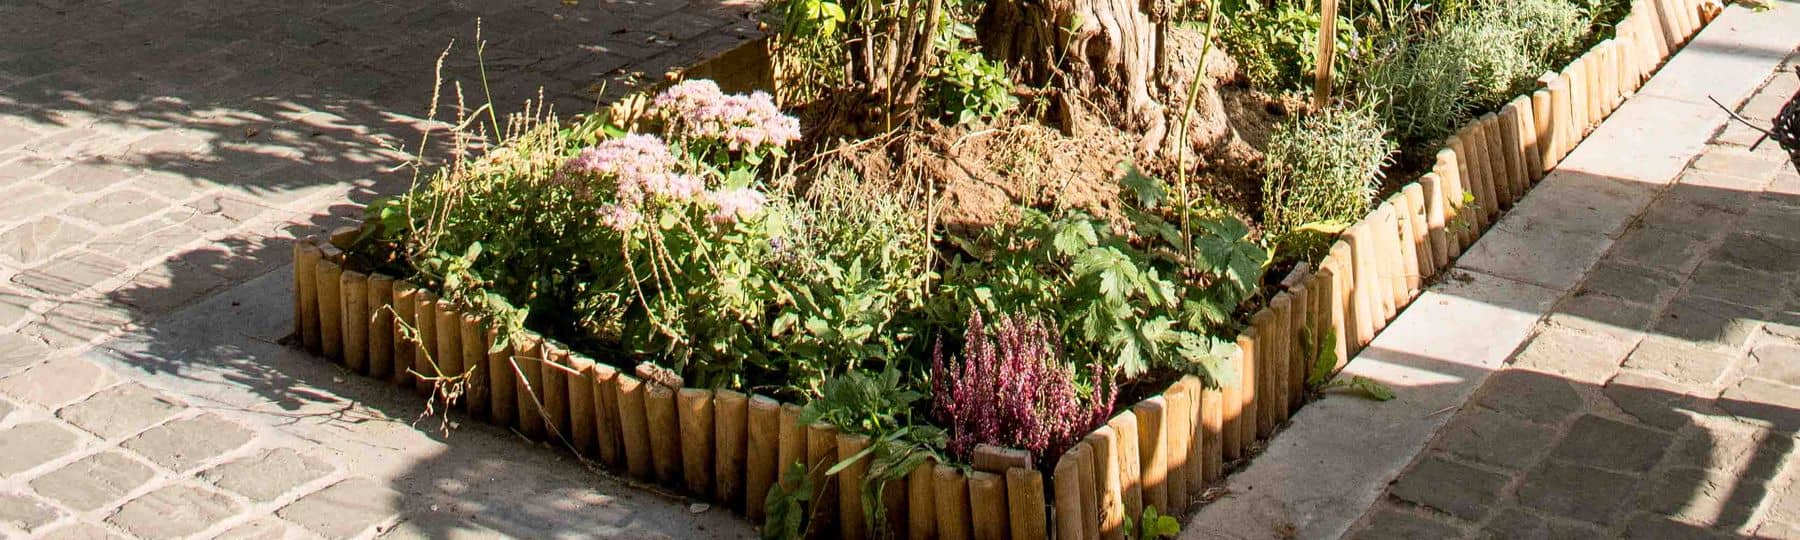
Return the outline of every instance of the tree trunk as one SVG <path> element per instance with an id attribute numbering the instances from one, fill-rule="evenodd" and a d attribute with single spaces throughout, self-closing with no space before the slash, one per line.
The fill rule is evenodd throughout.
<path id="1" fill-rule="evenodd" d="M 1139 150 L 1146 154 L 1156 154 L 1168 126 L 1163 108 L 1152 97 L 1151 89 L 1163 64 L 1164 36 L 1171 10 L 1168 0 L 992 0 L 980 22 L 980 36 L 988 54 L 1009 63 L 1021 82 L 1032 87 L 1053 89 L 1066 94 L 1057 102 L 1067 110 L 1060 112 L 1066 119 L 1092 113 L 1115 125 L 1143 134 Z"/>

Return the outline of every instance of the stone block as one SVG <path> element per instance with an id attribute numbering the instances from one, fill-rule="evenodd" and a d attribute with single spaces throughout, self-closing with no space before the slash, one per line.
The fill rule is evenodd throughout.
<path id="1" fill-rule="evenodd" d="M 1436 437 L 1434 443 L 1440 450 L 1464 459 L 1491 466 L 1517 470 L 1526 468 L 1533 464 L 1555 439 L 1556 433 L 1552 427 L 1534 423 L 1478 407 L 1461 410 Z"/>
<path id="2" fill-rule="evenodd" d="M 56 413 L 60 418 L 103 439 L 114 439 L 133 434 L 185 410 L 186 406 L 174 398 L 166 396 L 135 383 L 126 383 L 103 390 L 83 401 L 64 408 Z"/>
<path id="3" fill-rule="evenodd" d="M 96 525 L 84 522 L 77 522 L 50 530 L 39 537 L 43 540 L 118 540 L 124 538 Z"/>
<path id="4" fill-rule="evenodd" d="M 1717 402 L 1720 407 L 1741 419 L 1773 428 L 1790 434 L 1800 430 L 1800 410 L 1793 405 L 1800 402 L 1800 388 L 1751 377 L 1724 391 Z"/>
<path id="5" fill-rule="evenodd" d="M 397 507 L 401 494 L 373 480 L 365 478 L 351 478 L 306 496 L 277 511 L 277 515 L 325 537 L 342 538 L 363 534 L 371 528 L 391 520 L 397 515 Z"/>
<path id="6" fill-rule="evenodd" d="M 32 316 L 31 309 L 32 305 L 38 301 L 36 297 L 4 285 L 0 285 L 0 328 L 6 328 L 18 324 Z M 0 376 L 4 376 L 6 372 L 5 367 L 0 367 Z M 0 350 L 0 356 L 5 356 L 6 352 Z M 4 364 L 4 360 L 0 360 L 0 364 Z M 0 334 L 0 339 L 6 336 Z"/>
<path id="7" fill-rule="evenodd" d="M 1478 521 L 1482 519 L 1511 479 L 1505 475 L 1490 472 L 1436 456 L 1428 455 L 1422 457 L 1391 486 L 1390 493 L 1400 499 L 1439 510 L 1470 521 Z"/>
<path id="8" fill-rule="evenodd" d="M 77 358 L 59 358 L 36 366 L 25 371 L 0 380 L 0 392 L 53 410 L 81 399 L 117 381 L 117 376 L 98 364 Z"/>
<path id="9" fill-rule="evenodd" d="M 1709 530 L 1705 526 L 1682 522 L 1671 517 L 1650 513 L 1635 515 L 1626 525 L 1622 538 L 1633 539 L 1678 540 L 1721 540 L 1737 537 Z"/>
<path id="10" fill-rule="evenodd" d="M 60 517 L 62 513 L 52 506 L 36 499 L 23 495 L 11 493 L 0 493 L 0 523 L 28 532 L 32 531 Z"/>
<path id="11" fill-rule="evenodd" d="M 1662 184 L 1610 178 L 1563 169 L 1553 171 L 1531 190 L 1526 197 L 1508 212 L 1506 219 L 1517 221 L 1527 227 L 1545 227 L 1567 232 L 1616 238 L 1654 198 Z"/>
<path id="12" fill-rule="evenodd" d="M 1605 295 L 1588 292 L 1578 291 L 1562 300 L 1546 320 L 1547 326 L 1576 330 L 1593 335 L 1605 336 L 1621 342 L 1634 344 L 1644 336 L 1644 331 L 1653 320 L 1656 314 L 1650 307 Z"/>
<path id="13" fill-rule="evenodd" d="M 1711 259 L 1728 262 L 1745 268 L 1784 275 L 1793 275 L 1800 274 L 1800 240 L 1791 240 L 1778 237 L 1764 236 L 1740 232 L 1728 236 L 1711 254 Z"/>
<path id="14" fill-rule="evenodd" d="M 1592 538 L 1604 536 L 1603 532 L 1590 526 L 1575 522 L 1541 516 L 1516 507 L 1508 507 L 1487 523 L 1484 530 L 1488 538 L 1496 540 L 1522 538 L 1545 539 L 1569 539 Z"/>
<path id="15" fill-rule="evenodd" d="M 1736 178 L 1735 182 L 1717 178 L 1713 178 L 1708 180 L 1726 182 L 1717 184 L 1697 183 L 1700 185 L 1722 189 L 1736 189 L 1742 191 L 1760 191 L 1786 164 L 1780 161 L 1771 160 L 1752 153 L 1748 149 L 1723 146 L 1710 146 L 1691 164 L 1691 171 L 1680 181 L 1687 183 L 1689 175 L 1709 176 L 1718 175 L 1726 175 Z"/>
<path id="16" fill-rule="evenodd" d="M 1700 227 L 1709 229 L 1696 231 L 1692 228 L 1665 221 L 1660 225 L 1652 225 L 1651 216 L 1647 215 L 1643 220 L 1631 227 L 1615 244 L 1607 258 L 1630 263 L 1635 266 L 1652 269 L 1671 275 L 1685 275 L 1698 265 L 1702 256 L 1706 254 L 1706 246 L 1702 237 L 1694 234 L 1723 234 L 1722 228 L 1713 228 L 1712 221 L 1708 221 Z"/>
<path id="17" fill-rule="evenodd" d="M 1748 269 L 1729 264 L 1709 262 L 1700 266 L 1693 276 L 1689 289 L 1692 294 L 1725 301 L 1766 312 L 1783 306 L 1788 298 L 1779 292 L 1789 290 L 1790 277 L 1782 274 Z"/>
<path id="18" fill-rule="evenodd" d="M 1449 538 L 1461 536 L 1462 531 L 1456 525 L 1416 512 L 1408 511 L 1383 505 L 1379 510 L 1373 512 L 1362 529 L 1350 536 L 1356 539 L 1381 540 L 1400 538 Z"/>
<path id="19" fill-rule="evenodd" d="M 1479 240 L 1457 263 L 1460 267 L 1537 285 L 1559 291 L 1572 290 L 1586 272 L 1600 259 L 1612 242 L 1606 236 L 1573 233 L 1535 224 L 1509 215 Z"/>
<path id="20" fill-rule="evenodd" d="M 145 217 L 166 207 L 169 203 L 147 193 L 131 189 L 110 192 L 96 199 L 74 205 L 65 212 L 68 215 L 107 227 L 118 226 Z"/>
<path id="21" fill-rule="evenodd" d="M 1696 389 L 1636 371 L 1624 371 L 1610 381 L 1601 389 L 1601 393 L 1623 411 L 1643 424 L 1669 430 L 1677 430 L 1691 422 L 1687 412 L 1701 408 L 1700 400 L 1693 395 Z"/>
<path id="22" fill-rule="evenodd" d="M 1731 365 L 1734 356 L 1695 346 L 1683 340 L 1658 335 L 1647 338 L 1625 359 L 1624 367 L 1656 375 L 1670 380 L 1704 389 L 1719 379 Z"/>
<path id="23" fill-rule="evenodd" d="M 187 485 L 172 485 L 152 492 L 128 502 L 107 518 L 107 522 L 124 529 L 135 535 L 147 538 L 176 538 L 189 536 L 202 531 L 238 512 L 239 505 L 225 494 Z"/>
<path id="24" fill-rule="evenodd" d="M 94 233 L 85 227 L 59 217 L 45 216 L 17 226 L 0 234 L 0 255 L 23 265 L 36 264 L 54 255 L 80 245 L 92 237 Z"/>
<path id="25" fill-rule="evenodd" d="M 1618 261 L 1609 256 L 1590 271 L 1578 292 L 1603 294 L 1647 306 L 1657 306 L 1673 295 L 1680 285 L 1680 281 L 1677 277 L 1660 271 Z"/>
<path id="26" fill-rule="evenodd" d="M 10 476 L 36 467 L 73 451 L 78 440 L 75 434 L 51 422 L 31 422 L 0 430 L 0 477 Z"/>
<path id="27" fill-rule="evenodd" d="M 214 540 L 280 540 L 300 536 L 297 532 L 291 530 L 291 526 L 279 519 L 272 517 L 266 517 L 236 526 L 217 536 Z"/>
<path id="28" fill-rule="evenodd" d="M 1790 240 L 1800 240 L 1800 193 L 1793 196 L 1766 194 L 1762 198 L 1753 203 L 1739 223 L 1741 230 L 1759 236 L 1782 238 Z"/>
<path id="29" fill-rule="evenodd" d="M 1577 381 L 1595 385 L 1602 384 L 1616 373 L 1620 363 L 1631 350 L 1633 344 L 1604 334 L 1595 334 L 1557 325 L 1542 325 L 1533 339 L 1512 357 L 1512 367 L 1559 375 Z"/>
<path id="30" fill-rule="evenodd" d="M 276 499 L 281 495 L 301 485 L 323 477 L 334 470 L 330 465 L 303 455 L 295 450 L 287 448 L 276 448 L 220 465 L 201 473 L 202 477 L 227 490 L 241 494 L 253 500 L 265 502 Z"/>
<path id="31" fill-rule="evenodd" d="M 126 264 L 111 257 L 83 250 L 56 258 L 43 265 L 20 273 L 12 277 L 13 282 L 52 297 L 71 297 L 105 281 L 119 276 L 127 270 Z"/>
<path id="32" fill-rule="evenodd" d="M 215 415 L 207 414 L 201 416 L 172 421 L 147 431 L 125 442 L 123 446 L 140 454 L 157 463 L 176 471 L 187 471 L 203 463 L 242 446 L 251 440 L 253 433 L 249 429 Z"/>
<path id="33" fill-rule="evenodd" d="M 1545 463 L 1543 467 L 1529 473 L 1518 489 L 1517 498 L 1521 505 L 1566 518 L 1604 526 L 1615 519 L 1634 502 L 1639 481 L 1638 477 L 1580 465 L 1559 462 L 1553 460 Z"/>
<path id="34" fill-rule="evenodd" d="M 1565 380 L 1558 376 L 1519 369 L 1507 369 L 1492 374 L 1475 396 L 1475 403 L 1486 408 L 1535 422 L 1547 424 L 1557 424 L 1585 409 L 1585 404 L 1581 397 Z"/>
<path id="35" fill-rule="evenodd" d="M 11 333 L 0 334 L 0 378 L 19 371 L 43 361 L 48 357 L 51 351 L 42 341 L 23 335 Z"/>
<path id="36" fill-rule="evenodd" d="M 99 509 L 114 503 L 142 485 L 155 475 L 152 469 L 118 452 L 109 451 L 87 457 L 31 481 L 30 485 L 39 495 L 58 501 L 71 508 L 85 512 Z"/>
<path id="37" fill-rule="evenodd" d="M 1648 470 L 1657 463 L 1674 440 L 1670 434 L 1592 415 L 1585 415 L 1575 421 L 1562 440 L 1551 452 L 1551 458 L 1591 467 L 1634 473 L 1640 473 Z"/>
<path id="38" fill-rule="evenodd" d="M 1747 371 L 1750 376 L 1762 378 L 1792 386 L 1800 387 L 1800 342 L 1777 339 L 1766 339 L 1752 347 L 1749 355 L 1750 365 Z"/>
<path id="39" fill-rule="evenodd" d="M 1759 325 L 1761 313 L 1754 309 L 1698 296 L 1685 295 L 1675 298 L 1653 327 L 1654 331 L 1664 336 L 1688 341 L 1697 346 L 1725 352 L 1734 352 L 1744 347 Z"/>

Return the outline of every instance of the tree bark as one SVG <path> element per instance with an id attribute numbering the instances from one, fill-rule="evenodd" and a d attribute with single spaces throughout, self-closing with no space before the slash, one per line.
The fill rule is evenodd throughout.
<path id="1" fill-rule="evenodd" d="M 987 54 L 1009 63 L 1021 84 L 1073 94 L 1058 101 L 1065 107 L 1084 107 L 1087 111 L 1063 111 L 1063 117 L 1079 116 L 1083 112 L 1095 113 L 1115 125 L 1143 134 L 1139 151 L 1155 154 L 1168 128 L 1164 109 L 1152 97 L 1151 89 L 1162 66 L 1163 38 L 1171 10 L 1168 0 L 992 0 L 981 18 L 979 31 Z"/>

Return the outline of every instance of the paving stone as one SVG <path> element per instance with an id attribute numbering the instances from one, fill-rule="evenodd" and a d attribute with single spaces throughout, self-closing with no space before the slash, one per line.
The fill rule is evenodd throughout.
<path id="1" fill-rule="evenodd" d="M 1624 361 L 1624 367 L 1654 374 L 1678 382 L 1704 387 L 1717 381 L 1731 365 L 1734 356 L 1694 346 L 1688 342 L 1663 336 L 1653 336 L 1642 340 Z"/>
<path id="2" fill-rule="evenodd" d="M 1743 381 L 1725 391 L 1718 400 L 1718 405 L 1725 410 L 1741 418 L 1761 423 L 1766 423 L 1777 429 L 1790 433 L 1800 430 L 1800 408 L 1795 408 L 1793 404 L 1800 403 L 1800 389 L 1774 382 L 1751 378 Z"/>
<path id="3" fill-rule="evenodd" d="M 1628 230 L 1614 245 L 1607 257 L 1671 274 L 1685 274 L 1697 266 L 1705 252 L 1705 238 L 1680 228 L 1681 224 L 1671 224 L 1661 227 L 1650 226 L 1641 222 Z M 1700 233 L 1723 234 L 1723 226 L 1715 230 L 1704 230 Z M 1705 212 L 1715 219 L 1725 219 L 1720 212 Z M 1700 223 L 1711 223 L 1704 219 L 1700 219 Z"/>
<path id="4" fill-rule="evenodd" d="M 70 348 L 87 344 L 95 338 L 106 335 L 134 318 L 125 306 L 112 304 L 104 300 L 83 299 L 60 303 L 46 311 L 40 319 L 27 325 L 21 332 L 44 341 L 54 348 Z"/>
<path id="5" fill-rule="evenodd" d="M 1629 472 L 1645 472 L 1656 464 L 1673 441 L 1670 434 L 1592 415 L 1585 415 L 1575 421 L 1562 440 L 1551 452 L 1551 457 L 1587 466 Z"/>
<path id="6" fill-rule="evenodd" d="M 1434 444 L 1443 451 L 1474 462 L 1502 468 L 1523 469 L 1536 462 L 1540 454 L 1555 440 L 1557 433 L 1550 427 L 1526 421 L 1480 408 L 1469 408 L 1460 412 L 1437 434 Z"/>
<path id="7" fill-rule="evenodd" d="M 1783 274 L 1751 270 L 1724 263 L 1705 263 L 1693 274 L 1689 289 L 1692 294 L 1726 301 L 1763 310 L 1776 309 L 1787 299 L 1777 292 L 1788 290 L 1789 277 Z"/>
<path id="8" fill-rule="evenodd" d="M 1791 240 L 1778 237 L 1757 235 L 1740 232 L 1728 236 L 1723 243 L 1713 250 L 1711 258 L 1755 270 L 1786 275 L 1792 275 L 1800 271 L 1800 240 Z"/>
<path id="9" fill-rule="evenodd" d="M 279 516 L 314 532 L 328 537 L 339 538 L 357 535 L 394 517 L 401 494 L 373 480 L 365 478 L 351 478 L 301 498 L 276 512 Z"/>
<path id="10" fill-rule="evenodd" d="M 238 504 L 224 494 L 186 485 L 173 485 L 152 492 L 126 503 L 106 521 L 144 538 L 176 538 L 195 534 L 238 512 Z"/>
<path id="11" fill-rule="evenodd" d="M 1657 314 L 1651 307 L 1601 294 L 1578 292 L 1561 300 L 1547 320 L 1550 326 L 1579 330 L 1590 334 L 1610 337 L 1624 343 L 1634 343 L 1641 338 Z"/>
<path id="12" fill-rule="evenodd" d="M 1383 508 L 1372 515 L 1363 529 L 1354 533 L 1351 538 L 1375 540 L 1451 538 L 1461 535 L 1460 529 L 1449 523 L 1413 512 L 1391 508 Z"/>
<path id="13" fill-rule="evenodd" d="M 127 383 L 103 390 L 84 401 L 64 408 L 56 413 L 60 418 L 103 439 L 113 439 L 133 434 L 181 412 L 187 407 L 178 401 L 135 383 Z"/>
<path id="14" fill-rule="evenodd" d="M 4 400 L 0 400 L 0 422 L 2 422 L 16 409 L 15 406 Z"/>
<path id="15" fill-rule="evenodd" d="M 1509 507 L 1488 523 L 1484 531 L 1486 538 L 1497 540 L 1528 539 L 1584 540 L 1602 536 L 1602 532 L 1577 522 L 1545 517 L 1514 507 Z"/>
<path id="16" fill-rule="evenodd" d="M 1684 429 L 1680 440 L 1666 459 L 1667 468 L 1684 468 L 1738 473 L 1752 468 L 1762 469 L 1767 467 L 1770 455 L 1777 466 L 1782 463 L 1785 455 L 1780 444 L 1772 442 L 1767 431 L 1743 426 L 1735 422 L 1713 426 L 1695 425 Z M 1765 477 L 1773 477 L 1775 471 L 1763 471 Z"/>
<path id="17" fill-rule="evenodd" d="M 1688 295 L 1684 295 L 1673 300 L 1670 305 L 1653 327 L 1654 331 L 1665 336 L 1686 340 L 1698 346 L 1724 351 L 1734 351 L 1744 347 L 1758 327 L 1761 313 L 1754 309 L 1711 299 Z"/>
<path id="18" fill-rule="evenodd" d="M 278 519 L 271 517 L 265 517 L 232 528 L 218 536 L 214 540 L 281 540 L 294 536 L 290 531 L 290 526 Z"/>
<path id="19" fill-rule="evenodd" d="M 36 181 L 19 183 L 6 187 L 8 197 L 0 198 L 0 223 L 22 222 L 62 207 L 73 198 L 69 193 L 42 185 Z"/>
<path id="20" fill-rule="evenodd" d="M 1701 406 L 1700 399 L 1694 396 L 1695 390 L 1666 380 L 1635 371 L 1624 371 L 1610 381 L 1602 389 L 1602 394 L 1627 414 L 1644 424 L 1667 430 L 1677 430 L 1690 423 L 1689 412 L 1699 410 Z"/>
<path id="21" fill-rule="evenodd" d="M 83 522 L 79 522 L 51 530 L 40 537 L 44 540 L 110 540 L 124 538 L 98 526 Z"/>
<path id="22" fill-rule="evenodd" d="M 70 297 L 104 281 L 118 276 L 126 271 L 126 264 L 111 257 L 84 250 L 73 254 L 58 257 L 44 265 L 20 273 L 12 277 L 13 282 L 52 297 Z"/>
<path id="23" fill-rule="evenodd" d="M 1503 218 L 1457 261 L 1459 267 L 1564 291 L 1573 289 L 1582 276 L 1605 252 L 1612 241 L 1605 236 L 1575 233 L 1543 227 L 1535 227 Z"/>
<path id="24" fill-rule="evenodd" d="M 117 377 L 108 370 L 97 364 L 77 358 L 60 358 L 36 366 L 25 371 L 0 380 L 0 392 L 30 402 L 52 409 L 77 401 L 96 391 L 117 381 Z"/>
<path id="25" fill-rule="evenodd" d="M 1800 240 L 1800 196 L 1796 196 L 1765 194 L 1764 198 L 1753 205 L 1739 224 L 1742 230 L 1756 235 L 1783 238 L 1791 240 Z"/>
<path id="26" fill-rule="evenodd" d="M 1575 381 L 1598 385 L 1611 378 L 1618 368 L 1620 363 L 1631 350 L 1632 344 L 1604 336 L 1591 334 L 1561 326 L 1541 325 L 1537 335 L 1512 358 L 1512 367 L 1526 369 L 1563 376 Z"/>
<path id="27" fill-rule="evenodd" d="M 145 192 L 128 189 L 106 194 L 94 200 L 75 205 L 65 214 L 106 226 L 117 226 L 149 215 L 165 207 L 167 203 Z"/>
<path id="28" fill-rule="evenodd" d="M 1745 191 L 1759 191 L 1767 181 L 1772 179 L 1783 163 L 1762 158 L 1745 149 L 1722 146 L 1710 146 L 1691 166 L 1691 170 L 1706 173 L 1718 173 L 1763 182 L 1741 186 Z"/>
<path id="29" fill-rule="evenodd" d="M 227 285 L 223 278 L 215 273 L 199 269 L 176 260 L 167 260 L 159 265 L 141 272 L 110 295 L 115 300 L 135 307 L 145 313 L 154 314 L 168 313 L 179 307 L 199 299 L 207 293 Z"/>
<path id="30" fill-rule="evenodd" d="M 109 451 L 87 457 L 31 481 L 30 485 L 38 494 L 80 511 L 97 510 L 117 501 L 146 482 L 154 476 L 152 469 L 120 453 Z"/>
<path id="31" fill-rule="evenodd" d="M 187 471 L 205 462 L 244 445 L 253 437 L 253 432 L 244 427 L 214 415 L 206 415 L 173 421 L 147 431 L 124 443 L 125 447 L 145 456 L 152 461 L 176 471 Z"/>
<path id="32" fill-rule="evenodd" d="M 57 519 L 62 513 L 52 506 L 36 499 L 24 495 L 12 493 L 0 493 L 0 523 L 29 532 Z"/>
<path id="33" fill-rule="evenodd" d="M 1800 343 L 1781 341 L 1768 341 L 1756 345 L 1751 349 L 1749 357 L 1752 362 L 1749 369 L 1749 375 L 1793 386 L 1800 387 Z"/>
<path id="34" fill-rule="evenodd" d="M 1528 474 L 1518 489 L 1517 497 L 1521 505 L 1571 519 L 1603 525 L 1609 523 L 1633 501 L 1638 482 L 1637 477 L 1590 467 L 1553 461 L 1549 461 L 1541 468 Z"/>
<path id="35" fill-rule="evenodd" d="M 50 422 L 32 422 L 11 427 L 0 431 L 0 477 L 6 477 L 38 466 L 55 459 L 73 450 L 78 442 L 75 434 Z"/>
<path id="36" fill-rule="evenodd" d="M 137 170 L 126 165 L 97 160 L 78 162 L 60 170 L 46 178 L 45 183 L 77 194 L 92 193 L 130 179 L 140 174 Z"/>
<path id="37" fill-rule="evenodd" d="M 0 285 L 0 328 L 8 327 L 25 320 L 32 315 L 30 308 L 38 299 L 23 292 L 4 285 Z M 0 365 L 0 376 L 5 375 L 5 368 Z M 5 351 L 0 351 L 0 355 L 5 355 Z M 0 364 L 4 364 L 4 360 L 0 360 Z"/>
<path id="38" fill-rule="evenodd" d="M 46 216 L 15 227 L 0 234 L 0 256 L 6 256 L 21 264 L 36 264 L 55 254 L 77 246 L 92 237 L 93 232 L 84 227 L 58 217 Z"/>
<path id="39" fill-rule="evenodd" d="M 1676 277 L 1654 270 L 1614 261 L 1609 256 L 1589 272 L 1580 290 L 1585 292 L 1603 294 L 1641 304 L 1654 306 L 1671 296 L 1680 287 L 1680 282 Z"/>
<path id="40" fill-rule="evenodd" d="M 303 484 L 321 478 L 334 470 L 330 465 L 305 456 L 290 448 L 276 448 L 218 466 L 201 473 L 202 477 L 227 490 L 238 493 L 257 501 L 269 501 Z"/>
<path id="41" fill-rule="evenodd" d="M 186 205 L 203 214 L 217 215 L 238 223 L 244 222 L 256 218 L 269 210 L 269 208 L 245 198 L 239 196 L 227 194 L 215 194 L 206 196 Z"/>
<path id="42" fill-rule="evenodd" d="M 1644 500 L 1644 509 L 1675 518 L 1679 521 L 1704 527 L 1733 528 L 1748 523 L 1767 491 L 1766 481 L 1751 477 L 1734 477 L 1730 475 L 1716 475 L 1700 469 L 1675 469 L 1653 476 Z"/>
<path id="43" fill-rule="evenodd" d="M 1480 521 L 1490 505 L 1498 499 L 1509 480 L 1507 476 L 1487 471 L 1435 456 L 1428 456 L 1422 458 L 1397 479 L 1389 492 L 1399 499 L 1436 509 L 1467 520 Z"/>
<path id="44" fill-rule="evenodd" d="M 1702 526 L 1682 522 L 1668 517 L 1651 514 L 1640 514 L 1632 519 L 1627 525 L 1622 538 L 1631 539 L 1682 540 L 1687 539 L 1706 540 L 1727 538 L 1731 536 L 1709 530 Z"/>
<path id="45" fill-rule="evenodd" d="M 0 377 L 4 377 L 45 360 L 51 352 L 49 348 L 40 341 L 31 337 L 17 334 L 0 334 Z"/>
<path id="46" fill-rule="evenodd" d="M 91 243 L 87 248 L 130 261 L 148 261 L 158 259 L 204 237 L 206 230 L 190 225 L 190 220 L 198 216 L 190 212 L 173 210 L 158 217 L 128 225 L 104 234 Z"/>
<path id="47" fill-rule="evenodd" d="M 1559 423 L 1584 409 L 1584 401 L 1566 381 L 1557 376 L 1518 369 L 1507 369 L 1492 374 L 1476 395 L 1474 402 L 1483 407 L 1540 423 L 1552 424 Z"/>

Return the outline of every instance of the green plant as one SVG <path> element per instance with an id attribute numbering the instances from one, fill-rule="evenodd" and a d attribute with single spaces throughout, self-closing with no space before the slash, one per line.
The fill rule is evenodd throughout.
<path id="1" fill-rule="evenodd" d="M 1312 223 L 1353 223 L 1367 214 L 1382 185 L 1383 170 L 1390 162 L 1396 146 L 1386 139 L 1386 131 L 1371 109 L 1346 109 L 1334 107 L 1313 115 L 1295 118 L 1281 125 L 1272 133 L 1266 154 L 1267 166 L 1262 195 L 1263 222 L 1269 233 L 1278 237 Z"/>
<path id="2" fill-rule="evenodd" d="M 1337 336 L 1335 330 L 1327 328 L 1322 332 L 1315 332 L 1310 328 L 1303 328 L 1299 331 L 1302 357 L 1308 362 L 1307 387 L 1311 393 L 1320 393 L 1336 388 L 1348 388 L 1376 401 L 1387 401 L 1396 397 L 1391 389 L 1377 381 L 1361 376 L 1354 376 L 1347 380 L 1334 378 L 1339 359 L 1336 353 Z"/>
<path id="3" fill-rule="evenodd" d="M 803 424 L 826 422 L 846 433 L 870 437 L 870 444 L 860 452 L 840 460 L 826 471 L 825 475 L 835 475 L 863 460 L 870 461 L 862 480 L 860 501 L 866 521 L 877 536 L 884 536 L 888 526 L 882 493 L 888 483 L 906 476 L 927 459 L 936 456 L 945 443 L 945 434 L 940 428 L 911 422 L 911 414 L 914 404 L 925 395 L 907 386 L 898 370 L 890 368 L 878 375 L 853 370 L 826 381 L 820 396 L 804 408 L 799 420 Z"/>
<path id="4" fill-rule="evenodd" d="M 1268 2 L 1263 0 L 1228 0 L 1219 4 L 1227 22 L 1220 38 L 1226 48 L 1241 62 L 1240 68 L 1248 79 L 1258 87 L 1275 91 L 1292 90 L 1305 86 L 1317 64 L 1314 52 L 1320 27 L 1320 15 L 1306 3 L 1286 0 Z"/>
<path id="5" fill-rule="evenodd" d="M 762 526 L 760 537 L 765 540 L 799 540 L 808 536 L 811 524 L 809 518 L 816 507 L 813 497 L 814 487 L 805 465 L 801 463 L 794 463 L 788 470 L 783 472 L 781 480 L 771 486 L 765 500 L 765 520 Z"/>
<path id="6" fill-rule="evenodd" d="M 950 32 L 942 35 L 938 48 L 944 51 L 943 60 L 933 66 L 927 74 L 926 95 L 931 114 L 963 124 L 981 120 L 992 120 L 1017 106 L 1018 100 L 1012 93 L 1012 82 L 1003 63 L 984 56 L 973 44 L 975 37 L 973 27 L 963 23 L 949 22 Z"/>
<path id="7" fill-rule="evenodd" d="M 1146 505 L 1142 517 L 1134 522 L 1128 515 L 1125 520 L 1125 536 L 1134 540 L 1157 540 L 1165 538 L 1174 538 L 1180 535 L 1181 529 L 1180 522 L 1171 516 L 1161 514 L 1154 506 Z"/>

